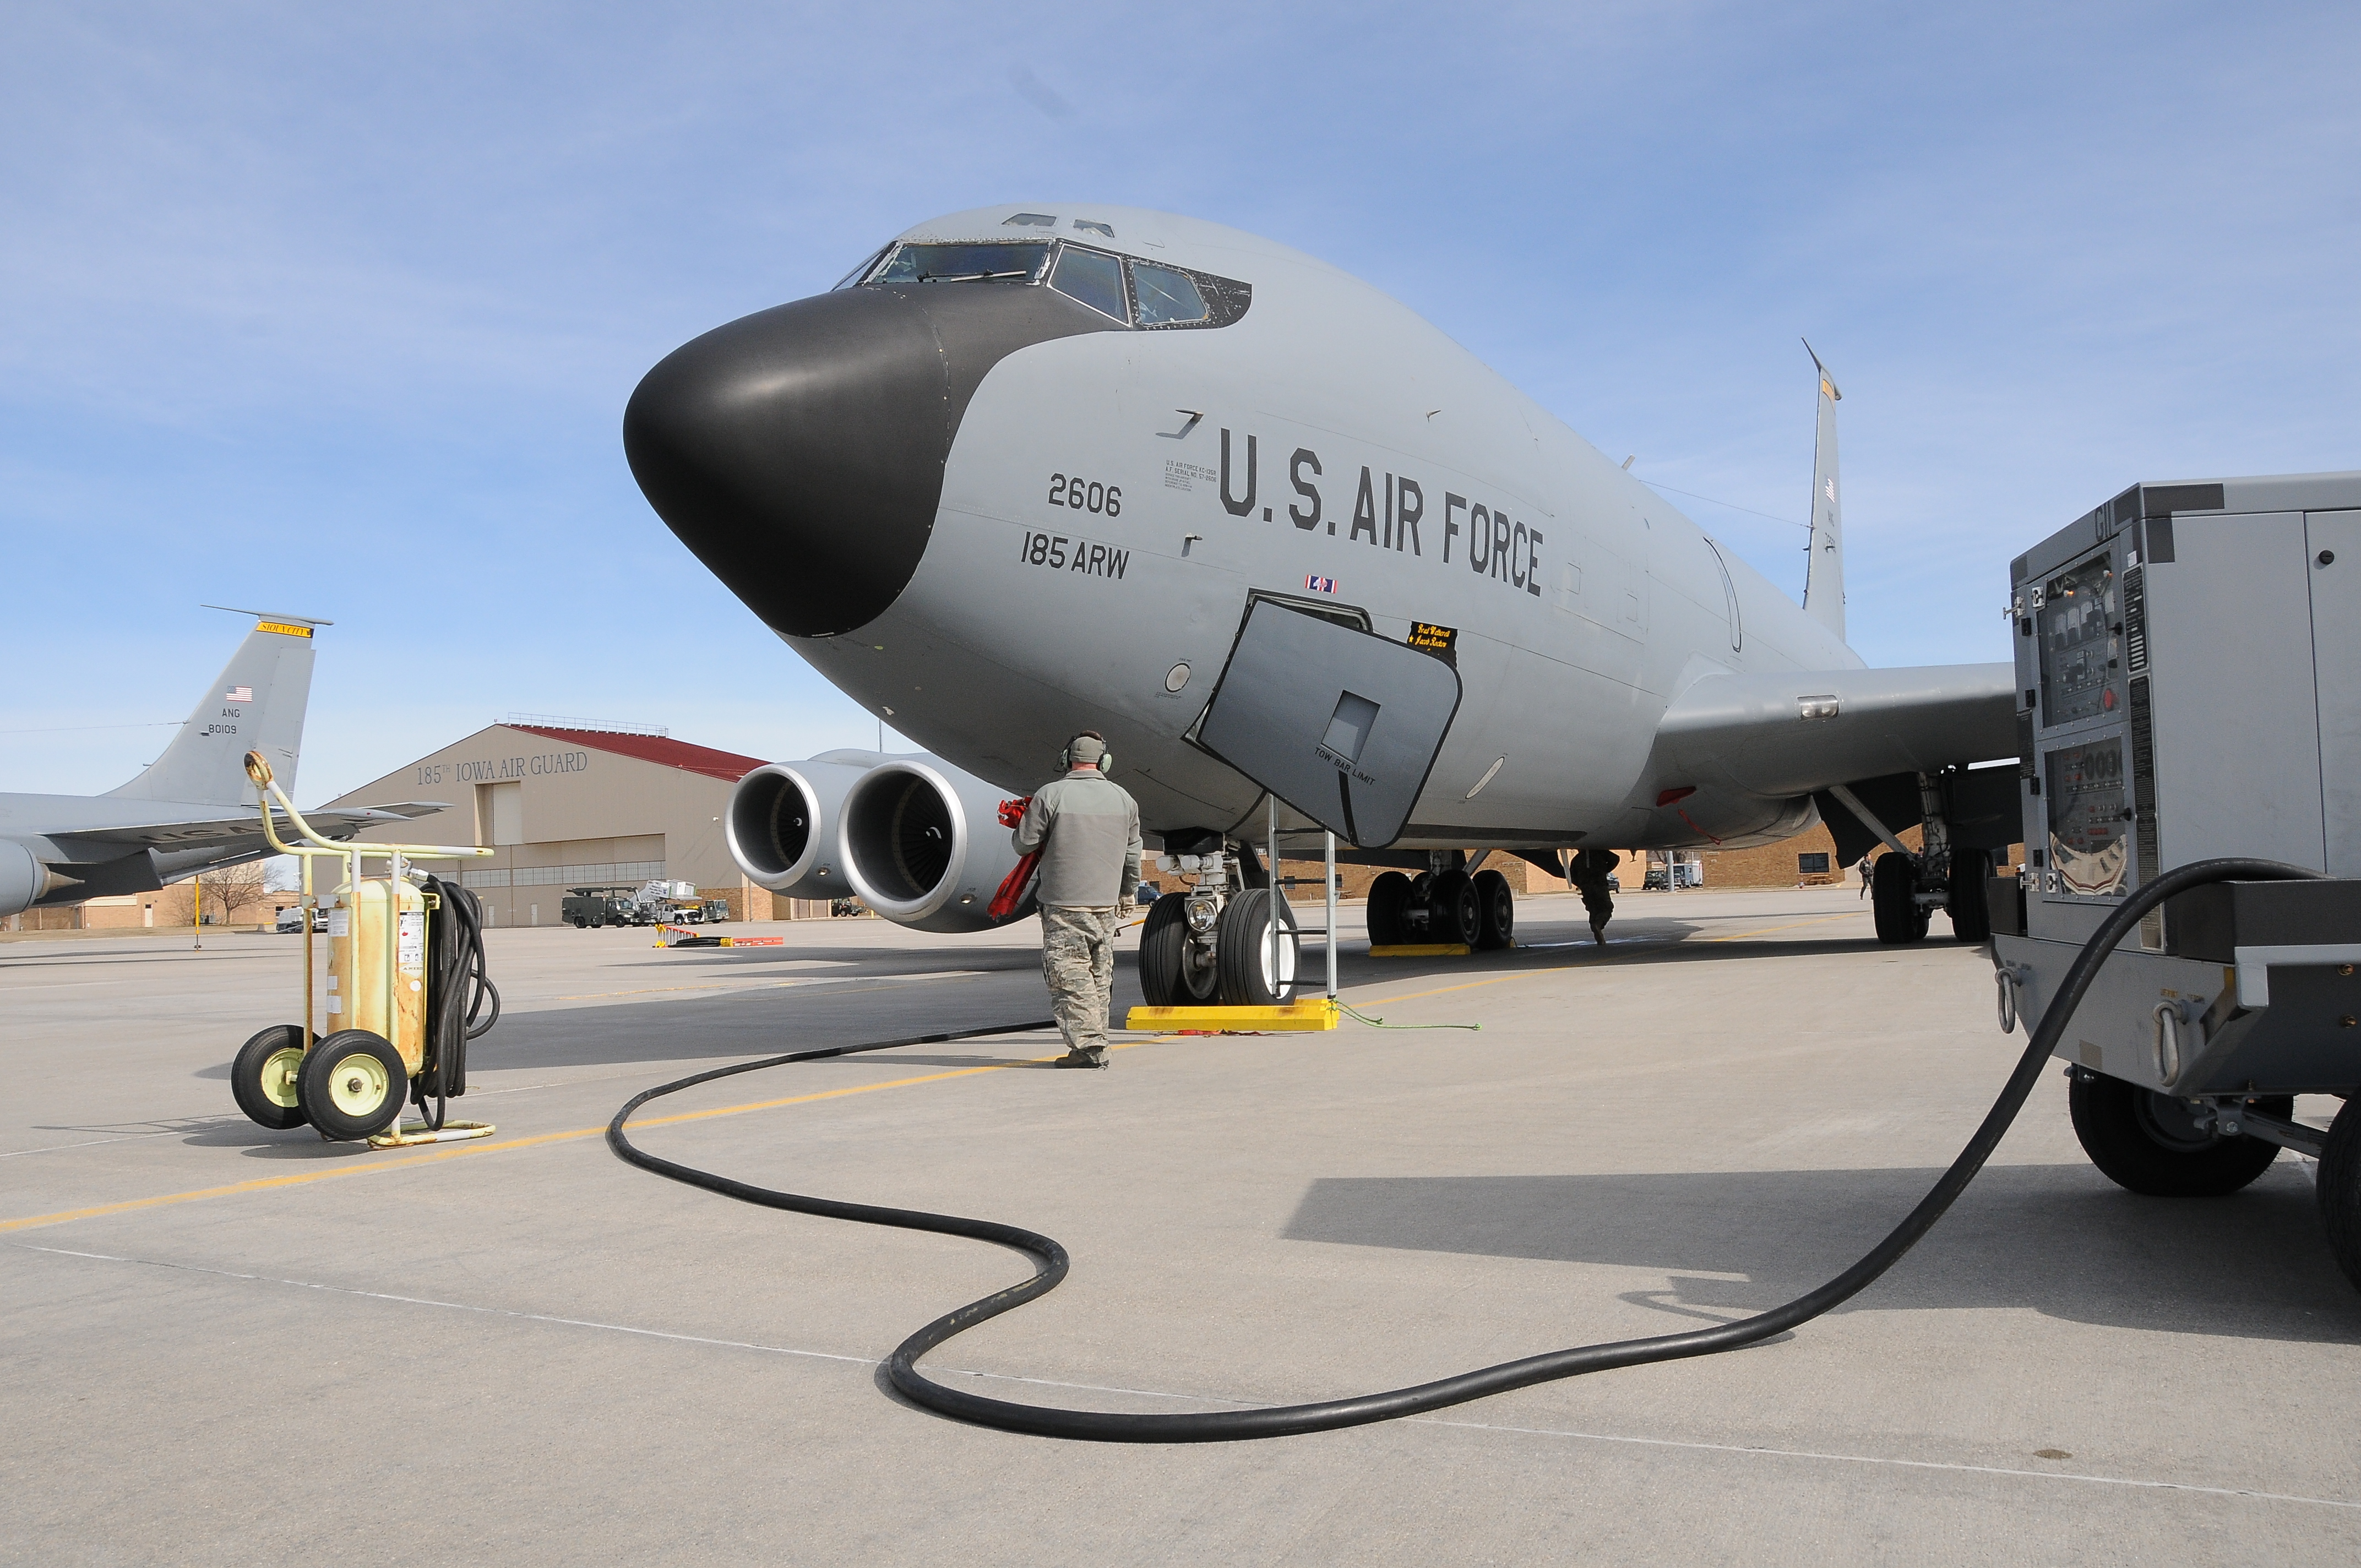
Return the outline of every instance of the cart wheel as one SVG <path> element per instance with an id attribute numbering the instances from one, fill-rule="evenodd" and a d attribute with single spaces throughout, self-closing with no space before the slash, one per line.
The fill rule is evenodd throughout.
<path id="1" fill-rule="evenodd" d="M 1481 949 L 1498 949 L 1511 947 L 1513 939 L 1514 912 L 1513 892 L 1505 875 L 1489 869 L 1477 872 L 1472 880 L 1479 909 L 1479 934 L 1475 946 Z"/>
<path id="2" fill-rule="evenodd" d="M 2131 1191 L 2161 1197 L 2211 1197 L 2236 1192 L 2258 1178 L 2277 1157 L 2279 1146 L 2261 1139 L 2201 1132 L 2183 1101 L 2078 1068 L 2070 1085 L 2070 1113 L 2079 1139 L 2100 1172 Z M 2292 1113 L 2291 1102 L 2286 1097 L 2257 1099 L 2257 1107 L 2283 1119 Z"/>
<path id="3" fill-rule="evenodd" d="M 308 1119 L 298 1091 L 298 1080 L 305 1057 L 302 1030 L 297 1025 L 269 1027 L 251 1037 L 238 1051 L 231 1067 L 231 1086 L 237 1107 L 255 1124 L 276 1131 L 303 1126 Z"/>
<path id="4" fill-rule="evenodd" d="M 298 1082 L 302 1104 L 313 1124 L 324 1135 L 335 1140 L 360 1140 L 382 1132 L 400 1116 L 408 1091 L 407 1073 L 394 1047 L 375 1033 L 346 1029 L 318 1041 L 305 1058 Z"/>
<path id="5" fill-rule="evenodd" d="M 2356 1288 L 2361 1288 L 2361 1098 L 2348 1099 L 2332 1124 L 2317 1172 L 2318 1196 L 2330 1249 L 2339 1266 Z"/>

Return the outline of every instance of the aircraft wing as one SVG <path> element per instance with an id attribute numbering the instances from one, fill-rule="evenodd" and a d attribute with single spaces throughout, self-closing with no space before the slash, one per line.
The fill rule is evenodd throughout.
<path id="1" fill-rule="evenodd" d="M 67 836 L 76 839 L 170 850 L 197 849 L 209 845 L 263 840 L 258 812 L 245 812 L 233 817 L 213 819 L 71 828 Z M 398 823 L 449 808 L 439 803 L 402 803 L 376 808 L 322 809 L 305 813 L 305 819 L 322 835 L 342 841 L 369 828 Z M 282 820 L 280 830 L 282 839 L 291 837 L 294 830 Z"/>
<path id="2" fill-rule="evenodd" d="M 1855 781 L 2016 756 L 2016 695 L 2010 663 L 1712 675 L 1697 681 L 1676 697 L 1660 722 L 1655 751 L 1659 776 L 1727 784 L 1764 796 L 1795 796 Z"/>

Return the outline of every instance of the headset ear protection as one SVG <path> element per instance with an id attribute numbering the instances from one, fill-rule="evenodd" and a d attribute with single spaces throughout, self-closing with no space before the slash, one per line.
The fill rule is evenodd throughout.
<path id="1" fill-rule="evenodd" d="M 1094 731 L 1082 731 L 1073 737 L 1060 752 L 1059 762 L 1060 771 L 1071 771 L 1075 765 L 1073 758 L 1073 740 L 1086 737 L 1101 741 L 1103 751 L 1095 764 L 1097 770 L 1103 776 L 1111 773 L 1113 764 L 1113 752 L 1105 748 L 1104 739 Z"/>

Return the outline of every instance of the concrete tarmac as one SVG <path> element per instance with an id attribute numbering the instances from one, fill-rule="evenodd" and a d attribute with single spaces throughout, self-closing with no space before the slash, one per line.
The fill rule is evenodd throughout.
<path id="1" fill-rule="evenodd" d="M 1046 1017 L 1035 927 L 942 939 L 866 920 L 769 927 L 782 948 L 656 951 L 645 931 L 496 930 L 489 953 L 509 1010 L 477 1047 L 465 1113 L 500 1124 L 482 1144 L 383 1153 L 252 1126 L 231 1105 L 225 1064 L 243 1038 L 296 1011 L 297 937 L 25 941 L 0 948 L 0 1561 L 28 1563 L 1749 1562 L 2351 1563 L 2361 1559 L 2361 1299 L 2325 1253 L 2309 1164 L 2287 1154 L 2246 1193 L 2205 1202 L 2143 1200 L 2114 1188 L 2081 1155 L 2054 1072 L 1954 1212 L 1894 1272 L 1837 1312 L 1750 1351 L 1545 1385 L 1413 1420 L 1280 1442 L 1162 1447 L 1067 1443 L 963 1427 L 898 1400 L 877 1364 L 921 1322 L 1029 1272 L 996 1247 L 753 1209 L 624 1167 L 598 1134 L 631 1092 L 704 1068 L 791 1049 Z M 1676 1331 L 1773 1306 L 1837 1272 L 1907 1211 L 1972 1131 L 2024 1045 L 1995 1028 L 1989 962 L 1949 940 L 1881 948 L 1853 890 L 1630 894 L 1602 951 L 1569 896 L 1521 899 L 1521 948 L 1466 959 L 1372 960 L 1347 910 L 1345 997 L 1391 1025 L 1480 1023 L 1480 1031 L 1359 1027 L 1317 1036 L 1126 1038 L 1105 1073 L 1040 1070 L 1057 1043 L 1039 1030 L 748 1073 L 658 1102 L 638 1141 L 653 1152 L 776 1188 L 999 1219 L 1058 1237 L 1075 1260 L 1061 1289 L 938 1351 L 928 1370 L 999 1397 L 1100 1409 L 1183 1410 L 1314 1399 L 1396 1387 L 1566 1345 Z M 1117 1003 L 1138 1000 L 1127 955 Z"/>

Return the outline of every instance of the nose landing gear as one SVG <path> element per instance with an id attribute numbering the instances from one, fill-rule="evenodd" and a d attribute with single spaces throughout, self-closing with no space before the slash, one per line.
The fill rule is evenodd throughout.
<path id="1" fill-rule="evenodd" d="M 1266 886 L 1246 886 L 1251 862 L 1226 844 L 1218 852 L 1180 857 L 1170 866 L 1196 872 L 1196 887 L 1165 894 L 1150 906 L 1142 933 L 1138 968 L 1146 1003 L 1150 1006 L 1280 1006 L 1292 1001 L 1300 958 L 1300 938 L 1292 907 Z M 1260 866 L 1251 866 L 1255 877 L 1268 882 Z"/>

